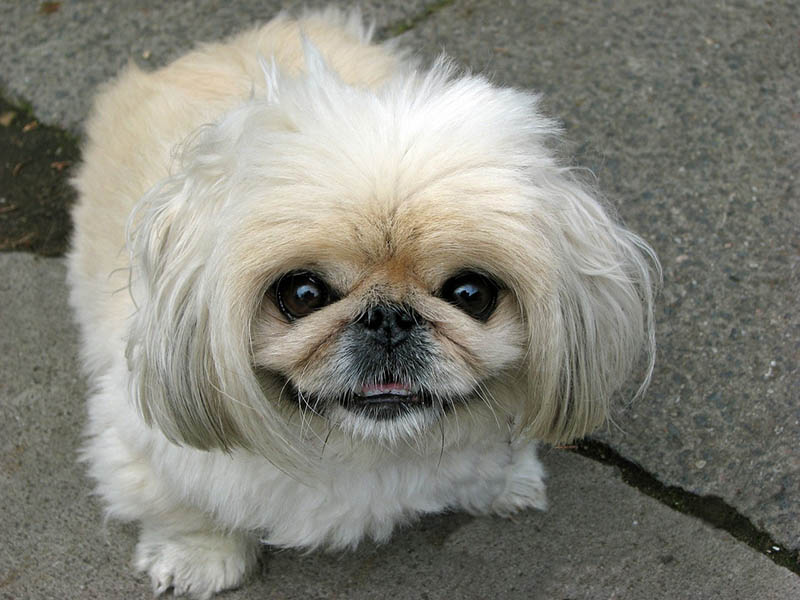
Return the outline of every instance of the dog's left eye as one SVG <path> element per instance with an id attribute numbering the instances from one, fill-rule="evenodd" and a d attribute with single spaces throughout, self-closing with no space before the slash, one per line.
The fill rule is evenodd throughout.
<path id="1" fill-rule="evenodd" d="M 323 307 L 331 302 L 331 293 L 326 284 L 319 277 L 307 272 L 292 272 L 283 276 L 276 285 L 275 291 L 276 303 L 285 316 L 291 320 L 303 317 Z"/>

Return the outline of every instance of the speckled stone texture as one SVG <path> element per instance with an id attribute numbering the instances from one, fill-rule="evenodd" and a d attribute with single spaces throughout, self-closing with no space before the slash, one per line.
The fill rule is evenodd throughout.
<path id="1" fill-rule="evenodd" d="M 644 400 L 628 405 L 636 385 L 625 387 L 614 427 L 598 436 L 661 480 L 699 494 L 719 495 L 788 547 L 800 548 L 800 245 L 800 201 L 795 177 L 800 166 L 800 10 L 796 4 L 780 2 L 697 3 L 689 2 L 644 3 L 631 0 L 599 3 L 587 1 L 492 2 L 474 1 L 451 6 L 405 36 L 407 43 L 421 45 L 429 57 L 444 49 L 454 57 L 499 82 L 543 92 L 545 111 L 563 121 L 569 144 L 564 154 L 593 172 L 599 186 L 627 223 L 654 246 L 664 267 L 664 284 L 657 308 L 659 359 L 650 389 Z"/>

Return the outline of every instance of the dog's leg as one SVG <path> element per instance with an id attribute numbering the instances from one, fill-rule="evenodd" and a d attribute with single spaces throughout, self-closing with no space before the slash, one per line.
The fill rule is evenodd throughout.
<path id="1" fill-rule="evenodd" d="M 502 492 L 494 499 L 489 511 L 502 517 L 508 517 L 521 510 L 532 508 L 543 510 L 547 509 L 546 488 L 544 481 L 545 473 L 537 455 L 535 442 L 528 442 L 512 441 L 511 446 L 511 459 L 505 470 L 505 486 Z"/>
<path id="2" fill-rule="evenodd" d="M 143 521 L 135 558 L 136 570 L 148 572 L 156 595 L 161 595 L 171 588 L 175 596 L 185 595 L 202 600 L 210 598 L 217 592 L 239 586 L 257 563 L 259 545 L 255 539 L 242 533 L 226 533 L 219 531 L 203 516 L 190 510 L 173 513 L 172 518 Z"/>
<path id="3" fill-rule="evenodd" d="M 109 516 L 141 523 L 141 533 L 135 556 L 136 569 L 149 573 L 156 595 L 162 594 L 171 588 L 175 595 L 187 595 L 197 598 L 209 598 L 216 592 L 238 586 L 257 563 L 259 544 L 257 540 L 241 533 L 224 530 L 202 511 L 187 504 L 175 495 L 175 491 L 158 476 L 147 457 L 124 441 L 113 421 L 112 415 L 123 415 L 125 410 L 114 409 L 113 396 L 103 394 L 94 397 L 90 406 L 91 422 L 90 437 L 82 455 L 90 466 L 90 473 L 97 482 L 97 492 L 106 500 Z"/>

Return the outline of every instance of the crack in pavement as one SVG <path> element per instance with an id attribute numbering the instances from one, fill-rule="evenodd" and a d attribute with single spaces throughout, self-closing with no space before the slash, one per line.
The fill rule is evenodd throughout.
<path id="1" fill-rule="evenodd" d="M 720 497 L 698 495 L 679 487 L 666 485 L 632 461 L 625 458 L 610 446 L 592 439 L 584 439 L 577 442 L 574 447 L 570 447 L 575 453 L 600 463 L 616 467 L 619 471 L 624 482 L 633 488 L 657 500 L 676 511 L 692 516 L 718 529 L 724 530 L 738 540 L 745 543 L 760 553 L 765 555 L 775 563 L 788 569 L 796 574 L 800 575 L 800 550 L 789 550 L 782 547 L 766 532 L 757 528 L 751 521 Z"/>
<path id="2" fill-rule="evenodd" d="M 413 29 L 442 10 L 450 6 L 455 4 L 455 0 L 437 0 L 437 1 L 426 5 L 420 12 L 416 14 L 396 22 L 376 29 L 375 36 L 377 40 L 384 40 L 396 37 Z"/>

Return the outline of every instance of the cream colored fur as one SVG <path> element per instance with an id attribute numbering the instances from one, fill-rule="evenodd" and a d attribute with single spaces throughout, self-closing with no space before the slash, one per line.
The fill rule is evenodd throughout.
<path id="1" fill-rule="evenodd" d="M 241 583 L 257 561 L 257 545 L 348 548 L 367 536 L 384 542 L 396 526 L 423 514 L 453 509 L 504 515 L 546 505 L 542 470 L 533 440 L 560 441 L 584 435 L 605 420 L 610 395 L 621 384 L 643 347 L 653 354 L 651 249 L 608 216 L 591 192 L 553 159 L 550 146 L 558 128 L 539 114 L 535 95 L 494 86 L 479 76 L 460 74 L 444 59 L 425 71 L 392 44 L 374 45 L 357 15 L 329 10 L 294 19 L 283 16 L 222 43 L 205 45 L 152 74 L 131 66 L 101 91 L 88 124 L 83 164 L 74 182 L 79 192 L 69 270 L 72 304 L 81 328 L 83 357 L 92 384 L 85 459 L 111 516 L 142 524 L 135 565 L 150 575 L 155 590 L 204 598 Z M 347 329 L 367 308 L 381 302 L 401 303 L 421 315 L 432 366 L 424 382 L 438 394 L 456 393 L 469 400 L 448 409 L 433 407 L 390 420 L 375 420 L 336 405 L 321 415 L 303 406 L 303 394 L 326 398 L 359 387 L 347 363 L 358 350 L 348 344 Z M 343 297 L 294 323 L 285 318 L 269 294 L 282 274 L 301 268 L 319 269 Z M 488 273 L 503 283 L 494 312 L 484 324 L 436 296 L 444 281 L 466 267 Z M 300 404 L 289 402 L 288 383 L 299 390 Z"/>

